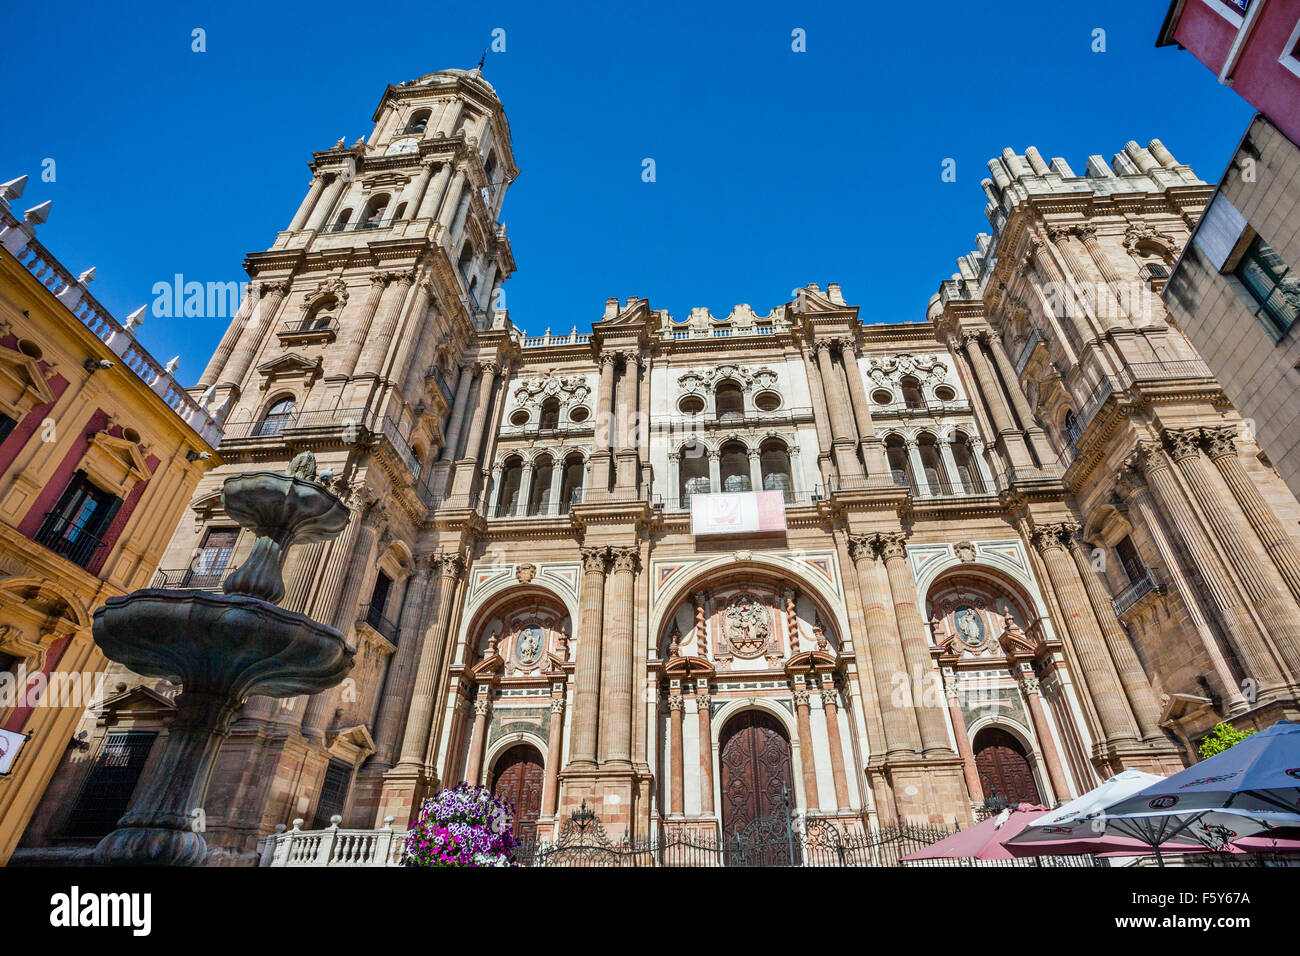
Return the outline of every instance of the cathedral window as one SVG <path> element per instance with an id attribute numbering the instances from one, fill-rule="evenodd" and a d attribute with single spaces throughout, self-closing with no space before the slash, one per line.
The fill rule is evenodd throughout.
<path id="1" fill-rule="evenodd" d="M 203 541 L 185 576 L 183 587 L 203 588 L 214 587 L 219 584 L 229 564 L 239 532 L 239 527 L 211 527 L 206 530 Z"/>
<path id="2" fill-rule="evenodd" d="M 951 494 L 952 490 L 947 473 L 942 461 L 937 442 L 933 435 L 927 433 L 921 435 L 918 440 L 918 450 L 930 494 L 941 495 Z"/>
<path id="3" fill-rule="evenodd" d="M 1130 536 L 1126 535 L 1115 545 L 1115 550 L 1125 574 L 1130 584 L 1137 582 L 1146 576 L 1146 568 Z"/>
<path id="4" fill-rule="evenodd" d="M 559 426 L 560 404 L 558 397 L 550 396 L 542 402 L 539 424 L 540 429 L 554 429 Z"/>
<path id="5" fill-rule="evenodd" d="M 723 492 L 746 492 L 752 490 L 748 452 L 744 444 L 738 441 L 729 441 L 722 446 L 720 457 L 720 470 Z"/>
<path id="6" fill-rule="evenodd" d="M 496 185 L 495 181 L 495 177 L 497 169 L 497 160 L 494 152 L 490 152 L 485 162 L 484 170 L 487 181 L 487 188 L 491 191 L 495 192 Z"/>
<path id="7" fill-rule="evenodd" d="M 415 111 L 411 114 L 406 126 L 403 131 L 403 134 L 421 134 L 426 131 L 431 112 L 428 108 Z"/>
<path id="8" fill-rule="evenodd" d="M 554 474 L 554 459 L 548 454 L 543 454 L 535 460 L 528 505 L 528 515 L 543 515 L 555 513 L 556 509 L 551 499 L 551 487 Z"/>
<path id="9" fill-rule="evenodd" d="M 522 480 L 522 460 L 515 455 L 507 461 L 502 471 L 500 492 L 497 505 L 496 516 L 501 517 L 511 516 L 515 514 Z"/>
<path id="10" fill-rule="evenodd" d="M 969 494 L 978 494 L 986 492 L 975 460 L 976 452 L 972 449 L 968 440 L 964 434 L 958 433 L 950 445 L 957 471 L 956 477 L 962 491 Z"/>
<path id="11" fill-rule="evenodd" d="M 917 490 L 912 474 L 908 453 L 903 439 L 895 435 L 891 435 L 885 440 L 886 455 L 895 485 L 910 487 L 914 494 Z"/>
<path id="12" fill-rule="evenodd" d="M 1076 416 L 1072 410 L 1067 409 L 1064 416 L 1063 423 L 1064 436 L 1069 447 L 1074 448 L 1081 436 L 1081 430 Z"/>
<path id="13" fill-rule="evenodd" d="M 352 208 L 344 208 L 340 213 L 331 229 L 334 232 L 340 232 L 346 229 L 351 218 L 352 212 Z"/>
<path id="14" fill-rule="evenodd" d="M 901 379 L 900 384 L 904 403 L 908 409 L 917 409 L 924 408 L 925 404 L 919 381 L 914 377 L 908 376 Z"/>
<path id="15" fill-rule="evenodd" d="M 373 197 L 368 201 L 361 218 L 360 228 L 377 228 L 383 223 L 386 210 L 390 200 L 390 196 L 384 192 Z"/>
<path id="16" fill-rule="evenodd" d="M 743 391 L 737 383 L 730 381 L 724 381 L 718 385 L 715 393 L 716 411 L 718 420 L 739 419 L 744 417 L 744 406 Z"/>
<path id="17" fill-rule="evenodd" d="M 567 513 L 571 504 L 581 503 L 583 490 L 585 471 L 585 465 L 581 454 L 573 453 L 564 460 L 559 507 L 560 513 Z"/>
<path id="18" fill-rule="evenodd" d="M 254 437 L 270 437 L 280 435 L 292 416 L 295 406 L 295 400 L 291 397 L 285 397 L 274 402 L 268 409 L 254 430 Z"/>
<path id="19" fill-rule="evenodd" d="M 712 490 L 709 473 L 709 461 L 704 445 L 695 442 L 680 449 L 679 478 L 680 483 L 679 496 L 684 508 L 693 494 L 708 493 Z"/>
<path id="20" fill-rule="evenodd" d="M 794 482 L 789 454 L 785 443 L 778 439 L 767 439 L 760 448 L 760 465 L 763 491 L 781 491 L 786 503 L 794 503 Z"/>

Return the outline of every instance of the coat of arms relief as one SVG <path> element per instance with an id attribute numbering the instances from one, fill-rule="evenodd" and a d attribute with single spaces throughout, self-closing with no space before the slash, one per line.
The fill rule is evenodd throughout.
<path id="1" fill-rule="evenodd" d="M 741 593 L 732 598 L 722 613 L 724 637 L 731 651 L 737 657 L 749 659 L 761 656 L 767 651 L 771 640 L 771 614 L 768 606 L 748 593 Z"/>

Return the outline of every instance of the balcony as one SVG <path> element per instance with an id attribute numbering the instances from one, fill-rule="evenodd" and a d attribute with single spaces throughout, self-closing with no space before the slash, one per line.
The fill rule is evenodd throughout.
<path id="1" fill-rule="evenodd" d="M 331 817 L 331 826 L 326 830 L 302 831 L 303 818 L 295 819 L 291 830 L 284 831 L 281 823 L 277 833 L 259 840 L 259 865 L 274 867 L 379 867 L 398 866 L 404 851 L 406 831 L 393 828 L 393 817 L 385 817 L 383 829 L 339 829 L 340 816 Z"/>
<path id="2" fill-rule="evenodd" d="M 33 538 L 36 543 L 45 547 L 54 553 L 83 568 L 88 568 L 97 555 L 105 549 L 105 543 L 99 536 L 90 533 L 67 517 L 55 512 L 47 512 L 44 517 L 44 522 Z"/>
<path id="3" fill-rule="evenodd" d="M 333 316 L 317 316 L 310 319 L 286 323 L 277 330 L 277 336 L 282 343 L 304 343 L 316 341 L 331 342 L 337 337 L 338 323 Z"/>
<path id="4" fill-rule="evenodd" d="M 210 591 L 219 591 L 223 580 L 231 569 L 227 568 L 202 571 L 187 567 L 179 569 L 160 569 L 156 572 L 149 586 L 155 589 L 190 589 Z"/>
<path id="5" fill-rule="evenodd" d="M 325 230 L 328 233 L 354 232 L 388 228 L 400 221 L 395 218 L 362 220 L 351 222 L 335 223 Z"/>
<path id="6" fill-rule="evenodd" d="M 1133 608 L 1148 595 L 1154 593 L 1159 593 L 1164 590 L 1153 568 L 1146 568 L 1143 576 L 1114 598 L 1112 602 L 1116 616 L 1120 617 Z"/>
<path id="7" fill-rule="evenodd" d="M 562 495 L 559 501 L 545 503 L 540 506 L 526 510 L 520 504 L 508 502 L 499 502 L 492 512 L 491 518 L 516 518 L 555 517 L 568 514 L 573 504 L 581 504 L 583 497 L 583 488 L 574 488 L 566 501 Z"/>
<path id="8" fill-rule="evenodd" d="M 398 634 L 398 626 L 383 615 L 383 608 L 370 604 L 362 606 L 359 610 L 357 624 L 365 624 L 393 644 L 397 644 Z"/>

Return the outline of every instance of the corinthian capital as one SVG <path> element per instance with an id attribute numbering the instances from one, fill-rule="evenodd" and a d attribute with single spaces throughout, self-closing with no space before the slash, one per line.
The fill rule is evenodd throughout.
<path id="1" fill-rule="evenodd" d="M 611 548 L 612 569 L 613 573 L 624 572 L 637 573 L 639 569 L 639 548 L 629 546 Z"/>
<path id="2" fill-rule="evenodd" d="M 872 535 L 872 545 L 878 555 L 887 562 L 892 559 L 906 558 L 906 540 L 908 536 L 905 532 L 883 532 Z"/>
<path id="3" fill-rule="evenodd" d="M 466 566 L 466 561 L 464 556 L 458 553 L 441 554 L 440 563 L 440 573 L 445 576 L 451 578 L 457 578 L 464 574 Z"/>
<path id="4" fill-rule="evenodd" d="M 1067 548 L 1072 538 L 1078 531 L 1078 525 L 1073 522 L 1054 522 L 1035 526 L 1030 535 L 1033 545 L 1039 552 L 1044 554 L 1055 548 Z"/>
<path id="5" fill-rule="evenodd" d="M 850 533 L 848 537 L 848 547 L 851 558 L 855 564 L 867 561 L 875 561 L 876 555 L 871 535 Z"/>
<path id="6" fill-rule="evenodd" d="M 580 554 L 584 573 L 606 573 L 609 557 L 608 548 L 585 547 L 580 550 Z"/>
<path id="7" fill-rule="evenodd" d="M 1157 440 L 1139 440 L 1136 444 L 1135 450 L 1125 459 L 1124 465 L 1136 473 L 1144 473 L 1149 475 L 1152 471 L 1166 466 L 1166 462 L 1163 456 L 1161 443 Z"/>
<path id="8" fill-rule="evenodd" d="M 1235 457 L 1237 453 L 1236 441 L 1238 429 L 1234 426 L 1217 426 L 1202 429 L 1207 453 L 1212 460 L 1228 457 Z"/>
<path id="9" fill-rule="evenodd" d="M 1194 458 L 1200 454 L 1200 429 L 1191 428 L 1183 429 L 1166 429 L 1164 433 L 1165 440 L 1171 454 L 1176 461 L 1180 461 Z"/>

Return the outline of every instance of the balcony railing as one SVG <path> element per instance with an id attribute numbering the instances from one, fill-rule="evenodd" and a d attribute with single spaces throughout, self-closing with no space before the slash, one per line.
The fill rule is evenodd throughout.
<path id="1" fill-rule="evenodd" d="M 44 522 L 33 538 L 35 542 L 83 568 L 87 568 L 106 543 L 98 536 L 90 533 L 65 516 L 55 512 L 47 512 L 44 517 Z"/>
<path id="2" fill-rule="evenodd" d="M 231 569 L 223 567 L 217 570 L 201 571 L 190 568 L 172 569 L 159 569 L 151 580 L 150 587 L 156 589 L 191 589 L 213 591 L 220 590 L 222 582 Z"/>
<path id="3" fill-rule="evenodd" d="M 503 518 L 553 517 L 566 514 L 571 510 L 572 505 L 581 503 L 583 499 L 583 488 L 574 488 L 566 500 L 562 495 L 558 501 L 533 504 L 526 508 L 519 502 L 498 502 L 492 513 L 492 517 Z"/>
<path id="4" fill-rule="evenodd" d="M 1043 340 L 1039 332 L 1035 329 L 1031 333 L 1021 350 L 1015 362 L 1015 370 L 1018 375 L 1022 374 L 1025 368 L 1037 347 Z"/>
<path id="5" fill-rule="evenodd" d="M 884 405 L 872 405 L 871 410 L 873 418 L 918 416 L 929 416 L 934 417 L 970 411 L 971 407 L 968 401 L 955 399 L 950 401 L 939 401 L 915 403 L 910 404 L 901 402 Z"/>
<path id="6" fill-rule="evenodd" d="M 386 228 L 401 220 L 395 218 L 382 219 L 360 220 L 355 222 L 335 223 L 325 231 L 331 233 L 352 232 Z"/>
<path id="7" fill-rule="evenodd" d="M 1116 616 L 1121 616 L 1132 607 L 1146 595 L 1160 588 L 1160 583 L 1155 571 L 1147 567 L 1143 576 L 1114 598 L 1112 602 Z"/>
<path id="8" fill-rule="evenodd" d="M 331 817 L 331 826 L 326 830 L 302 831 L 303 818 L 295 819 L 291 830 L 278 832 L 259 841 L 259 865 L 274 867 L 302 866 L 307 867 L 378 867 L 399 866 L 404 851 L 406 831 L 393 828 L 393 817 L 385 817 L 383 830 L 340 829 L 341 816 Z"/>
<path id="9" fill-rule="evenodd" d="M 277 335 L 283 338 L 288 337 L 298 337 L 316 335 L 335 335 L 339 326 L 334 316 L 318 316 L 305 320 L 299 320 L 286 323 L 278 329 Z"/>
<path id="10" fill-rule="evenodd" d="M 383 615 L 383 609 L 372 604 L 366 604 L 359 609 L 358 622 L 364 622 L 392 643 L 396 644 L 398 637 L 398 626 Z"/>

